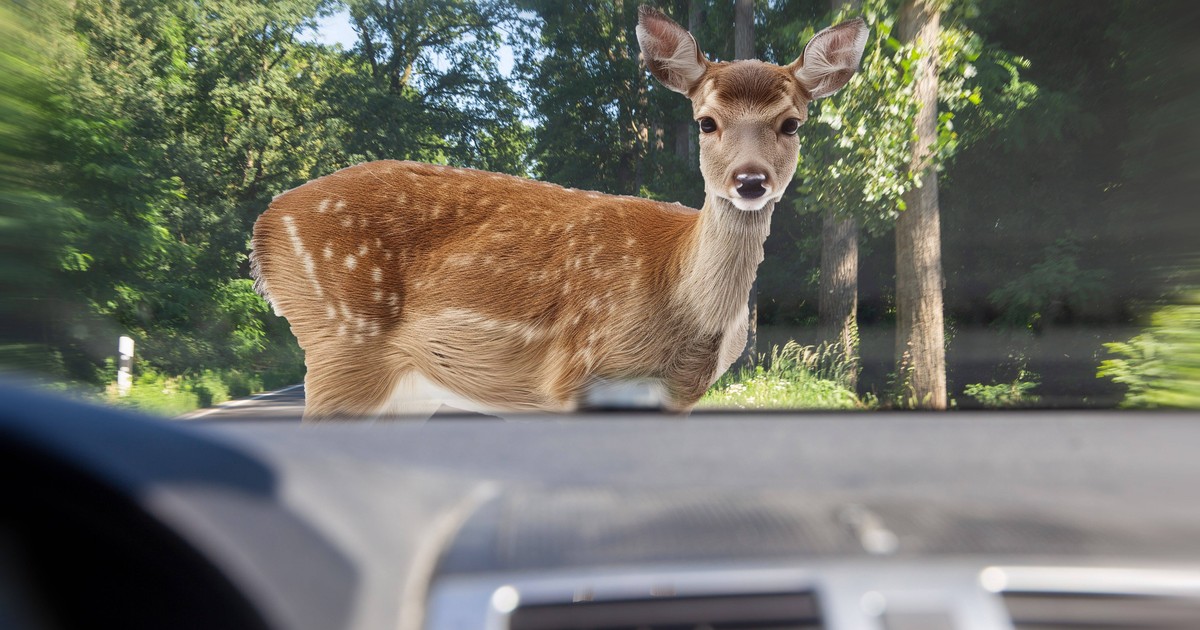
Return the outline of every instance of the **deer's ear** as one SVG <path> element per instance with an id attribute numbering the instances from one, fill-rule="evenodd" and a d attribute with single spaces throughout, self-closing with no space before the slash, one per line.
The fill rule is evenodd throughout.
<path id="1" fill-rule="evenodd" d="M 670 89 L 686 95 L 702 77 L 709 63 L 704 57 L 692 35 L 657 9 L 644 6 L 639 7 L 638 23 L 636 33 L 643 57 L 650 72 L 664 85 Z"/>
<path id="2" fill-rule="evenodd" d="M 813 100 L 832 95 L 846 85 L 858 69 L 868 36 L 868 29 L 861 17 L 822 30 L 809 41 L 800 57 L 788 67 Z"/>

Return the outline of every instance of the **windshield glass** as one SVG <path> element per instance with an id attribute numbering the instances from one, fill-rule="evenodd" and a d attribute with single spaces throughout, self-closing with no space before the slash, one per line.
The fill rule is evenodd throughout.
<path id="1" fill-rule="evenodd" d="M 171 417 L 215 417 L 234 408 L 289 417 L 387 416 L 463 410 L 490 413 L 642 407 L 669 410 L 1200 407 L 1200 287 L 1195 192 L 1200 184 L 1200 8 L 1188 1 L 675 0 L 653 4 L 520 1 L 231 0 L 167 1 L 32 0 L 0 4 L 0 274 L 0 362 L 6 375 L 101 402 Z"/>

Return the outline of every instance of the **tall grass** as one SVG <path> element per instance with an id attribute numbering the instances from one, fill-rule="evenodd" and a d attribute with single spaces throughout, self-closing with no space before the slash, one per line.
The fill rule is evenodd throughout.
<path id="1" fill-rule="evenodd" d="M 773 346 L 769 356 L 760 356 L 756 366 L 726 373 L 709 390 L 698 404 L 698 408 L 755 409 L 860 409 L 874 406 L 873 401 L 860 399 L 853 391 L 842 385 L 850 367 L 834 346 L 801 346 L 794 341 L 788 341 L 783 347 Z"/>

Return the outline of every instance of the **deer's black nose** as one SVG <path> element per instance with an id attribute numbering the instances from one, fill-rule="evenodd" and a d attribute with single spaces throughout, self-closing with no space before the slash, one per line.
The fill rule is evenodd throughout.
<path id="1" fill-rule="evenodd" d="M 762 196 L 766 191 L 763 184 L 767 178 L 766 174 L 756 173 L 742 173 L 734 176 L 738 183 L 736 187 L 738 192 L 741 197 L 749 199 L 755 199 Z"/>

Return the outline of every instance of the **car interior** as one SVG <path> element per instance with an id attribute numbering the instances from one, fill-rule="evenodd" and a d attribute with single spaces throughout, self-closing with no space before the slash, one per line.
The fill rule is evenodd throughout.
<path id="1" fill-rule="evenodd" d="M 0 392 L 0 479 L 6 499 L 0 539 L 0 620 L 5 627 L 542 629 L 625 628 L 1029 629 L 1068 628 L 1195 628 L 1200 624 L 1200 566 L 1197 543 L 1200 426 L 1193 413 L 1034 412 L 923 413 L 696 413 L 686 418 L 643 412 L 597 412 L 576 417 L 528 416 L 499 422 L 449 414 L 424 422 L 351 422 L 304 425 L 267 420 L 165 422 L 6 384 Z"/>

